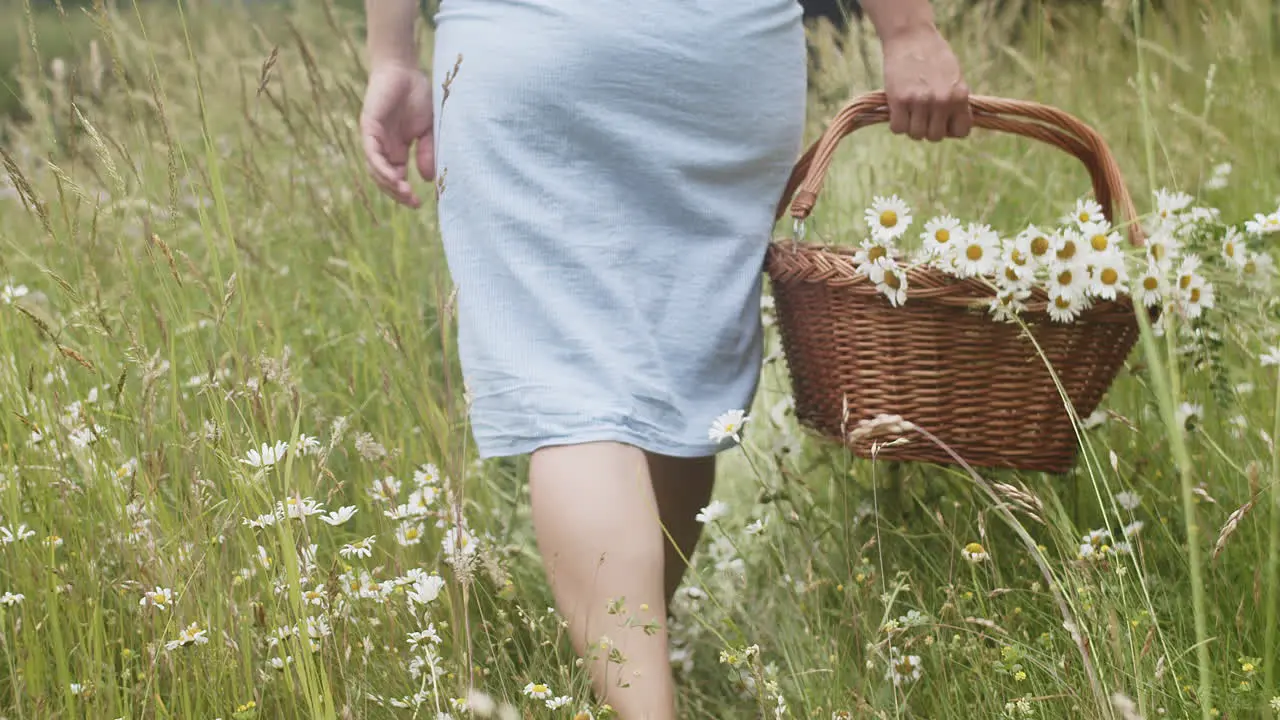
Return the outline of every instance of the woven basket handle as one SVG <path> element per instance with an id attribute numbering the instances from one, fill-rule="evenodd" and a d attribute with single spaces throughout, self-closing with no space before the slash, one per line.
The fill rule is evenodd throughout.
<path id="1" fill-rule="evenodd" d="M 1127 234 L 1132 245 L 1141 246 L 1145 241 L 1134 204 L 1123 181 L 1118 165 L 1104 140 L 1090 127 L 1066 112 L 1039 103 L 982 96 L 971 96 L 970 104 L 975 126 L 1033 138 L 1055 146 L 1073 155 L 1083 163 L 1091 176 L 1095 198 L 1112 224 L 1116 224 L 1115 209 L 1127 220 Z M 877 91 L 858 96 L 837 114 L 821 137 L 798 160 L 776 209 L 775 220 L 782 218 L 790 205 L 791 215 L 798 220 L 806 219 L 815 205 L 839 142 L 856 129 L 889 121 L 889 112 L 885 92 Z"/>

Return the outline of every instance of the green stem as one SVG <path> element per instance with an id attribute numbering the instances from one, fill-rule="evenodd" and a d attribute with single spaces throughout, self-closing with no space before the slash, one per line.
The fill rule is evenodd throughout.
<path id="1" fill-rule="evenodd" d="M 1175 338 L 1177 327 L 1168 327 L 1165 334 L 1167 355 L 1162 359 L 1145 314 L 1137 312 L 1142 330 L 1142 341 L 1161 413 L 1166 425 L 1169 442 L 1178 471 L 1187 537 L 1188 560 L 1196 637 L 1196 651 L 1199 681 L 1198 700 L 1203 720 L 1212 720 L 1212 680 L 1210 666 L 1200 530 L 1197 520 L 1191 473 L 1191 463 L 1185 440 L 1185 429 L 1178 421 L 1176 403 L 1181 394 L 1176 362 Z"/>
<path id="2" fill-rule="evenodd" d="M 1173 453 L 1178 470 L 1187 537 L 1188 555 L 1196 637 L 1196 650 L 1199 680 L 1199 703 L 1203 720 L 1211 720 L 1212 690 L 1200 538 L 1200 529 L 1197 523 L 1189 457 L 1185 441 L 1185 428 L 1178 423 L 1176 404 L 1181 396 L 1175 344 L 1176 327 L 1167 328 L 1166 346 L 1169 362 L 1167 375 L 1146 315 L 1135 309 L 1142 331 L 1142 342 Z M 1141 42 L 1135 44 L 1138 95 L 1140 102 L 1148 185 L 1155 186 L 1155 140 L 1147 88 L 1147 74 Z M 1144 9 L 1139 0 L 1132 0 L 1130 5 L 1135 39 L 1142 39 L 1141 15 Z"/>
<path id="3" fill-rule="evenodd" d="M 1278 604 L 1280 604 L 1280 445 L 1277 439 L 1280 435 L 1280 378 L 1277 379 L 1271 447 L 1272 452 L 1271 463 L 1272 474 L 1269 540 L 1269 550 L 1267 566 L 1267 587 L 1264 666 L 1265 686 L 1271 696 L 1278 694 L 1274 683 L 1277 658 L 1276 639 Z"/>

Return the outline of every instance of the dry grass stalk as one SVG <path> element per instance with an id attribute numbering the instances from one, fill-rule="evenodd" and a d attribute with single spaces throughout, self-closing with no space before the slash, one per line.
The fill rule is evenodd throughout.
<path id="1" fill-rule="evenodd" d="M 998 494 L 1012 506 L 1040 524 L 1044 524 L 1043 515 L 1043 503 L 1033 494 L 1024 488 L 1021 489 L 1012 485 L 1003 483 L 993 483 L 992 487 Z"/>
<path id="2" fill-rule="evenodd" d="M 1256 496 L 1231 513 L 1221 530 L 1211 554 L 1211 562 L 1214 562 L 1226 546 L 1228 540 L 1236 531 L 1241 521 L 1254 507 L 1256 500 Z"/>

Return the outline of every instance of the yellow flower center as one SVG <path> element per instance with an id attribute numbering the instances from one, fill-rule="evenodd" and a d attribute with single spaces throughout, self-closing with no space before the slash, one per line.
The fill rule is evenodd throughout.
<path id="1" fill-rule="evenodd" d="M 548 691 L 548 687 L 544 684 L 535 684 L 532 689 L 533 693 L 545 693 Z"/>
<path id="2" fill-rule="evenodd" d="M 1102 234 L 1095 234 L 1091 239 L 1091 245 L 1095 250 L 1100 252 L 1106 250 L 1109 244 L 1108 238 Z"/>
<path id="3" fill-rule="evenodd" d="M 966 250 L 966 257 L 971 261 L 977 261 L 982 259 L 983 255 L 983 249 L 980 245 L 974 244 L 970 244 Z"/>
<path id="4" fill-rule="evenodd" d="M 950 234 L 949 230 L 945 228 L 937 230 L 934 236 L 937 243 L 944 244 L 950 240 Z"/>
<path id="5" fill-rule="evenodd" d="M 1233 242 L 1227 242 L 1224 247 L 1224 253 L 1227 257 L 1231 258 L 1235 257 L 1235 247 Z"/>
<path id="6" fill-rule="evenodd" d="M 879 221 L 882 226 L 886 228 L 891 228 L 897 225 L 898 219 L 896 212 L 892 210 L 883 210 L 879 217 Z"/>
<path id="7" fill-rule="evenodd" d="M 1063 310 L 1067 309 L 1071 307 L 1071 300 L 1064 296 L 1060 296 L 1054 299 L 1056 307 Z"/>
<path id="8" fill-rule="evenodd" d="M 1059 285 L 1068 286 L 1072 283 L 1073 276 L 1071 270 L 1065 270 L 1060 272 L 1057 278 Z"/>
<path id="9" fill-rule="evenodd" d="M 1184 290 L 1188 288 L 1190 285 L 1192 278 L 1191 274 L 1184 274 L 1179 277 L 1179 287 Z"/>
<path id="10" fill-rule="evenodd" d="M 1247 662 L 1242 664 L 1242 670 L 1247 673 L 1251 673 L 1255 671 L 1255 666 L 1252 662 Z"/>
<path id="11" fill-rule="evenodd" d="M 899 279 L 895 273 L 886 273 L 884 277 L 883 284 L 892 289 L 895 290 L 899 289 L 901 284 Z"/>
<path id="12" fill-rule="evenodd" d="M 883 246 L 875 245 L 868 250 L 868 257 L 869 261 L 874 261 L 879 258 L 888 255 L 886 250 Z"/>
<path id="13" fill-rule="evenodd" d="M 1144 279 L 1143 284 L 1143 288 L 1148 291 L 1154 291 L 1158 289 L 1158 280 L 1154 277 L 1149 276 Z"/>
<path id="14" fill-rule="evenodd" d="M 1256 272 L 1257 268 L 1255 261 L 1249 259 L 1246 263 L 1242 271 L 1246 274 L 1252 274 Z"/>
<path id="15" fill-rule="evenodd" d="M 1192 303 L 1196 303 L 1200 302 L 1201 292 L 1200 288 L 1193 288 L 1190 293 L 1190 299 Z"/>
<path id="16" fill-rule="evenodd" d="M 1166 251 L 1165 245 L 1162 243 L 1153 243 L 1150 247 L 1150 253 L 1153 259 L 1160 261 L 1165 257 Z"/>
<path id="17" fill-rule="evenodd" d="M 1109 285 L 1114 285 L 1118 280 L 1118 272 L 1112 268 L 1105 268 L 1101 274 L 1101 279 L 1104 284 Z"/>
<path id="18" fill-rule="evenodd" d="M 1083 211 L 1078 214 L 1078 220 L 1081 222 L 1088 222 L 1090 218 L 1089 213 Z"/>
<path id="19" fill-rule="evenodd" d="M 1032 254 L 1037 257 L 1042 256 L 1048 252 L 1050 247 L 1049 240 L 1043 236 L 1039 236 L 1032 240 L 1030 247 Z"/>
<path id="20" fill-rule="evenodd" d="M 965 546 L 965 551 L 972 553 L 981 553 L 985 552 L 985 551 L 982 545 L 976 542 L 971 542 Z"/>
<path id="21" fill-rule="evenodd" d="M 1020 266 L 1027 264 L 1028 258 L 1019 251 L 1015 249 L 1010 253 L 1010 258 L 1013 263 Z"/>
<path id="22" fill-rule="evenodd" d="M 1019 280 L 1018 272 L 1015 265 L 1010 265 L 1005 267 L 1005 275 L 1008 280 L 1012 282 L 1015 282 Z"/>
<path id="23" fill-rule="evenodd" d="M 1057 254 L 1057 257 L 1062 260 L 1070 260 L 1076 253 L 1076 249 L 1075 242 L 1071 240 L 1067 240 Z"/>

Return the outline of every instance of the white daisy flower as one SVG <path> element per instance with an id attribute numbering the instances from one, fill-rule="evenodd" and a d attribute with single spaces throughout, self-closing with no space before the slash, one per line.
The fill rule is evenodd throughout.
<path id="1" fill-rule="evenodd" d="M 909 207 L 896 194 L 889 197 L 875 197 L 871 207 L 866 210 L 865 219 L 873 237 L 879 239 L 895 239 L 904 234 L 912 222 L 912 217 Z"/>
<path id="2" fill-rule="evenodd" d="M 1262 366 L 1280 366 L 1280 346 L 1274 346 L 1261 355 L 1260 359 Z"/>
<path id="3" fill-rule="evenodd" d="M 716 500 L 700 510 L 695 517 L 696 521 L 704 524 L 716 521 L 728 515 L 730 507 L 725 501 Z"/>
<path id="4" fill-rule="evenodd" d="M 1203 406 L 1187 402 L 1180 403 L 1177 414 L 1178 423 L 1185 428 L 1189 429 L 1195 426 L 1203 416 Z"/>
<path id="5" fill-rule="evenodd" d="M 1101 205 L 1091 198 L 1082 198 L 1077 200 L 1072 214 L 1063 219 L 1064 224 L 1073 224 L 1080 228 L 1089 223 L 1096 223 L 1106 219 Z"/>
<path id="6" fill-rule="evenodd" d="M 1119 249 L 1121 244 L 1121 236 L 1110 225 L 1106 220 L 1088 223 L 1081 226 L 1081 234 L 1088 246 L 1096 253 L 1104 253 Z"/>
<path id="7" fill-rule="evenodd" d="M 1156 204 L 1156 215 L 1162 222 L 1176 219 L 1178 215 L 1184 211 L 1194 199 L 1190 195 L 1180 192 L 1171 192 L 1161 188 L 1154 192 Z"/>
<path id="8" fill-rule="evenodd" d="M 362 540 L 355 543 L 345 545 L 339 549 L 339 553 L 343 558 L 358 557 L 371 557 L 372 551 L 372 546 L 376 539 L 376 536 L 369 536 Z"/>
<path id="9" fill-rule="evenodd" d="M 898 647 L 894 646 L 891 650 L 888 669 L 885 676 L 885 680 L 891 680 L 896 687 L 913 682 L 919 679 L 922 674 L 922 662 L 919 655 L 902 655 Z"/>
<path id="10" fill-rule="evenodd" d="M 741 434 L 744 426 L 749 419 L 749 417 L 744 410 L 731 410 L 720 415 L 712 424 L 708 432 L 709 439 L 714 442 L 721 442 L 730 438 L 737 442 L 741 442 Z"/>
<path id="11" fill-rule="evenodd" d="M 525 695 L 535 699 L 545 699 L 551 696 L 551 691 L 548 685 L 544 683 L 536 683 L 530 682 L 524 687 L 523 691 Z"/>
<path id="12" fill-rule="evenodd" d="M 1204 183 L 1203 187 L 1207 190 L 1220 190 L 1227 187 L 1228 181 L 1233 168 L 1231 162 L 1224 162 L 1216 165 L 1211 169 L 1210 176 Z"/>
<path id="13" fill-rule="evenodd" d="M 250 449 L 240 461 L 248 466 L 258 468 L 270 468 L 282 460 L 288 451 L 288 443 L 278 442 L 273 445 L 262 444 L 260 450 Z"/>
<path id="14" fill-rule="evenodd" d="M 1262 252 L 1253 252 L 1251 251 L 1247 253 L 1247 258 L 1240 270 L 1241 274 L 1247 278 L 1258 280 L 1264 280 L 1270 278 L 1274 271 L 1274 262 L 1272 258 L 1268 253 Z"/>
<path id="15" fill-rule="evenodd" d="M 1083 259 L 1086 253 L 1087 244 L 1081 234 L 1072 228 L 1064 228 L 1056 235 L 1053 259 L 1058 263 L 1067 263 Z"/>
<path id="16" fill-rule="evenodd" d="M 945 257 L 953 252 L 956 247 L 961 244 L 963 232 L 960 222 L 955 218 L 949 215 L 944 215 L 930 220 L 926 223 L 924 231 L 921 236 L 923 250 L 930 259 Z"/>
<path id="17" fill-rule="evenodd" d="M 1142 530 L 1144 523 L 1142 520 L 1136 520 L 1122 527 L 1122 534 L 1127 538 L 1131 538 L 1136 535 Z"/>
<path id="18" fill-rule="evenodd" d="M 242 519 L 242 523 L 250 528 L 260 529 L 272 526 L 278 521 L 279 517 L 273 512 L 259 515 L 257 518 L 253 519 L 246 517 Z"/>
<path id="19" fill-rule="evenodd" d="M 873 238 L 861 240 L 858 250 L 853 257 L 853 262 L 856 268 L 860 270 L 869 264 L 883 258 L 892 259 L 896 249 L 891 238 Z"/>
<path id="20" fill-rule="evenodd" d="M 1202 315 L 1205 308 L 1213 308 L 1215 303 L 1214 289 L 1212 284 L 1208 283 L 1202 276 L 1194 275 L 1189 288 L 1184 293 L 1184 305 L 1187 316 L 1194 319 Z"/>
<path id="21" fill-rule="evenodd" d="M 1046 287 L 1049 291 L 1077 298 L 1083 298 L 1089 287 L 1091 279 L 1087 264 L 1083 258 L 1078 257 L 1073 260 L 1067 261 L 1056 261 L 1048 267 Z"/>
<path id="22" fill-rule="evenodd" d="M 1078 294 L 1069 294 L 1054 287 L 1048 294 L 1047 312 L 1054 321 L 1065 323 L 1071 322 L 1086 309 L 1084 298 Z"/>
<path id="23" fill-rule="evenodd" d="M 440 575 L 434 573 L 420 575 L 416 578 L 413 584 L 406 592 L 408 599 L 415 605 L 429 605 L 438 597 L 445 585 L 444 579 Z"/>
<path id="24" fill-rule="evenodd" d="M 548 709 L 554 710 L 569 704 L 574 699 L 570 696 L 558 696 L 556 697 L 548 698 L 545 700 L 545 704 Z"/>
<path id="25" fill-rule="evenodd" d="M 0 605 L 13 606 L 20 604 L 25 599 L 25 595 L 21 593 L 14 593 L 7 591 L 0 597 Z"/>
<path id="26" fill-rule="evenodd" d="M 342 525 L 352 518 L 357 511 L 357 506 L 344 506 L 338 510 L 330 512 L 326 515 L 320 517 L 320 520 L 331 526 Z"/>
<path id="27" fill-rule="evenodd" d="M 1158 231 L 1150 235 L 1147 239 L 1145 250 L 1148 260 L 1163 270 L 1170 270 L 1180 251 L 1180 245 L 1176 239 L 1171 233 L 1164 231 Z"/>
<path id="28" fill-rule="evenodd" d="M 171 606 L 173 599 L 172 590 L 158 586 L 154 590 L 146 591 L 140 601 L 140 605 L 143 607 L 151 606 L 159 610 L 167 610 Z"/>
<path id="29" fill-rule="evenodd" d="M 896 307 L 905 303 L 907 299 L 907 275 L 891 257 L 883 256 L 872 262 L 862 266 L 861 270 L 883 295 Z"/>
<path id="30" fill-rule="evenodd" d="M 314 455 L 321 447 L 319 439 L 317 437 L 304 434 L 300 434 L 295 443 L 295 451 L 303 455 Z"/>
<path id="31" fill-rule="evenodd" d="M 16 532 L 9 526 L 0 527 L 0 543 L 7 545 L 16 542 L 21 542 L 27 540 L 35 535 L 35 531 L 29 529 L 25 523 L 20 523 Z"/>
<path id="32" fill-rule="evenodd" d="M 12 304 L 12 302 L 29 294 L 29 289 L 24 285 L 14 285 L 6 284 L 0 288 L 0 303 L 7 304 Z"/>
<path id="33" fill-rule="evenodd" d="M 200 644 L 208 644 L 207 630 L 200 627 L 197 622 L 193 622 L 189 625 L 181 630 L 177 639 L 167 642 L 165 646 L 167 650 L 171 651 L 177 648 Z"/>
<path id="34" fill-rule="evenodd" d="M 281 502 L 277 502 L 276 513 L 280 519 L 301 519 L 324 512 L 322 505 L 310 497 L 302 498 L 292 496 Z"/>
<path id="35" fill-rule="evenodd" d="M 1018 254 L 1014 248 L 1008 248 L 1001 259 L 995 277 L 997 285 L 1002 289 L 1024 288 L 1030 286 L 1034 280 L 1034 272 L 1029 264 L 1019 263 L 1016 258 Z"/>
<path id="36" fill-rule="evenodd" d="M 1243 236 L 1235 227 L 1228 227 L 1222 239 L 1221 253 L 1224 260 L 1230 265 L 1238 269 L 1243 268 L 1248 259 L 1248 249 Z"/>
<path id="37" fill-rule="evenodd" d="M 1001 245 L 999 235 L 985 224 L 971 223 L 964 233 L 963 242 L 954 257 L 957 275 L 961 277 L 972 277 L 993 275 L 998 261 Z"/>
<path id="38" fill-rule="evenodd" d="M 1141 496 L 1131 491 L 1122 491 L 1114 495 L 1114 499 L 1120 507 L 1130 511 L 1136 510 L 1141 505 Z"/>
<path id="39" fill-rule="evenodd" d="M 1280 211 L 1276 211 L 1268 214 L 1257 213 L 1252 220 L 1246 221 L 1245 226 L 1246 232 L 1252 235 L 1259 236 L 1270 234 L 1280 231 Z"/>
<path id="40" fill-rule="evenodd" d="M 442 539 L 441 544 L 446 561 L 456 568 L 467 566 L 476 555 L 478 551 L 478 542 L 476 538 L 465 525 L 450 527 L 445 533 Z"/>
<path id="41" fill-rule="evenodd" d="M 1148 259 L 1147 266 L 1143 274 L 1139 276 L 1133 285 L 1135 293 L 1140 293 L 1139 301 L 1146 307 L 1154 307 L 1161 304 L 1168 290 L 1164 274 L 1158 265 Z"/>
<path id="42" fill-rule="evenodd" d="M 1200 258 L 1196 255 L 1190 254 L 1183 257 L 1176 274 L 1175 288 L 1179 291 L 1184 292 L 1188 290 L 1201 264 Z"/>
<path id="43" fill-rule="evenodd" d="M 1128 277 L 1123 255 L 1117 250 L 1095 254 L 1093 258 L 1093 264 L 1089 291 L 1096 297 L 1111 300 L 1116 299 L 1118 293 L 1126 293 Z"/>
<path id="44" fill-rule="evenodd" d="M 407 521 L 399 524 L 396 530 L 396 537 L 397 543 L 404 547 L 415 545 L 421 542 L 425 530 L 424 525 L 420 522 Z"/>
<path id="45" fill-rule="evenodd" d="M 1015 240 L 1015 247 L 1021 253 L 1029 256 L 1036 267 L 1046 265 L 1051 259 L 1056 248 L 1056 240 L 1051 233 L 1046 232 L 1033 225 L 1029 225 L 1026 229 L 1019 233 Z"/>
<path id="46" fill-rule="evenodd" d="M 975 564 L 981 563 L 989 558 L 988 554 L 980 543 L 975 542 L 971 542 L 964 547 L 961 552 L 964 559 L 969 562 Z"/>
<path id="47" fill-rule="evenodd" d="M 1030 290 L 1024 287 L 1006 287 L 999 290 L 996 296 L 992 298 L 989 304 L 989 310 L 998 321 L 1014 322 L 1018 314 L 1026 310 L 1025 302 L 1030 296 Z"/>

